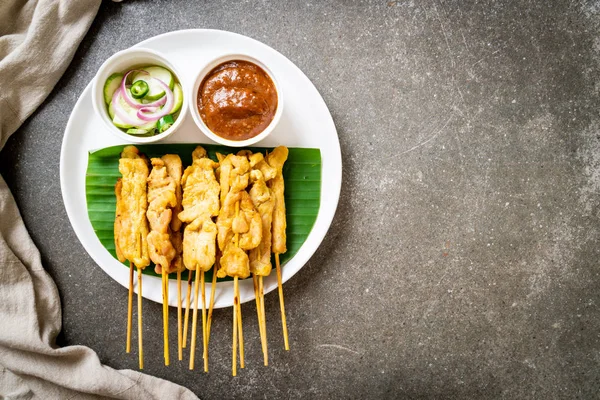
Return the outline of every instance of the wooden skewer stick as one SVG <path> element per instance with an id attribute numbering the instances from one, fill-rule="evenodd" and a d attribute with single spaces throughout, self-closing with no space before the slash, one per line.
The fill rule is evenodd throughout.
<path id="1" fill-rule="evenodd" d="M 189 315 L 191 299 L 192 282 L 193 270 L 188 270 L 188 284 L 186 298 L 186 307 L 184 321 L 183 343 L 182 347 L 187 348 L 188 325 L 189 321 Z"/>
<path id="2" fill-rule="evenodd" d="M 264 300 L 262 285 L 262 276 L 258 276 L 258 282 L 257 287 L 255 291 L 255 297 L 257 297 L 257 310 L 259 317 L 259 328 L 261 339 L 261 345 L 263 353 L 264 365 L 267 366 L 268 364 L 267 342 L 266 335 L 266 325 L 264 311 L 264 306 L 263 304 Z M 261 256 L 260 246 L 259 245 L 258 253 L 258 257 L 260 260 Z"/>
<path id="3" fill-rule="evenodd" d="M 209 306 L 207 326 L 207 345 L 208 345 L 210 338 L 210 330 L 211 326 L 214 303 L 216 288 L 217 272 L 218 266 L 217 268 L 217 263 L 215 263 L 213 273 L 211 288 L 210 304 Z"/>
<path id="4" fill-rule="evenodd" d="M 162 277 L 163 291 L 163 316 L 164 350 L 164 356 L 165 364 L 167 367 L 170 363 L 169 350 L 169 345 L 168 330 L 169 332 L 168 323 L 168 275 L 165 271 L 165 269 L 163 266 L 161 273 Z"/>
<path id="5" fill-rule="evenodd" d="M 195 353 L 196 346 L 197 324 L 198 304 L 200 276 L 200 272 L 196 269 L 195 279 L 194 298 L 194 307 L 192 323 L 191 346 L 190 360 L 189 369 L 192 370 L 194 369 Z"/>
<path id="6" fill-rule="evenodd" d="M 182 337 L 182 310 L 181 287 L 181 272 L 180 269 L 177 273 L 177 289 L 178 309 L 177 313 L 178 331 L 178 360 L 182 360 L 183 356 L 182 343 L 183 338 Z"/>
<path id="7" fill-rule="evenodd" d="M 138 333 L 139 367 L 142 370 L 144 366 L 143 347 L 142 312 L 142 269 L 137 267 L 138 286 L 138 290 L 137 295 L 138 301 L 137 305 L 138 311 Z"/>
<path id="8" fill-rule="evenodd" d="M 253 275 L 253 286 L 254 290 L 258 322 L 261 341 L 261 347 L 264 354 L 264 344 L 262 328 L 261 320 L 260 307 L 260 299 L 258 291 L 258 276 L 254 274 Z"/>
<path id="9" fill-rule="evenodd" d="M 126 353 L 130 353 L 131 349 L 131 344 L 132 322 L 133 295 L 133 287 L 134 273 L 133 264 L 134 263 L 130 262 L 129 275 L 129 286 L 128 309 L 127 331 L 126 348 Z"/>
<path id="10" fill-rule="evenodd" d="M 284 340 L 285 350 L 289 350 L 289 346 L 287 325 L 286 321 L 284 300 L 283 293 L 280 262 L 279 259 L 279 253 L 275 253 L 276 265 L 276 270 L 278 282 L 278 287 L 280 304 L 282 325 Z"/>
<path id="11" fill-rule="evenodd" d="M 206 307 L 205 284 L 205 272 L 203 271 L 201 275 L 202 305 L 202 310 L 203 344 L 204 371 L 208 373 L 208 351 L 207 334 Z"/>
<path id="12" fill-rule="evenodd" d="M 165 321 L 166 331 L 166 342 L 167 356 L 166 365 L 168 366 L 170 362 L 169 339 L 169 274 L 167 271 L 165 274 L 165 297 L 166 301 L 164 305 L 165 307 L 166 323 Z"/>
<path id="13" fill-rule="evenodd" d="M 165 275 L 164 268 L 161 267 L 161 284 L 162 302 L 162 306 L 163 328 L 163 356 L 166 366 L 166 342 L 165 337 L 166 333 L 165 324 Z"/>
<path id="14" fill-rule="evenodd" d="M 264 365 L 268 367 L 268 344 L 267 340 L 266 321 L 264 301 L 264 295 L 263 276 L 259 276 L 258 280 L 259 284 L 260 308 L 261 308 L 260 312 L 261 316 L 262 328 L 262 333 L 264 337 L 264 345 L 263 349 L 264 357 Z"/>
<path id="15" fill-rule="evenodd" d="M 237 314 L 239 334 L 240 359 L 240 368 L 245 368 L 244 355 L 244 346 L 242 326 L 241 301 L 239 291 L 239 285 L 235 285 L 235 289 L 236 293 L 238 313 Z"/>
<path id="16" fill-rule="evenodd" d="M 236 304 L 238 300 L 236 295 L 237 291 L 236 289 L 238 285 L 238 279 L 237 275 L 234 279 L 234 294 L 233 317 L 233 328 L 232 361 L 232 376 L 236 377 L 237 373 L 237 330 L 238 326 L 237 311 L 237 306 Z"/>
<path id="17" fill-rule="evenodd" d="M 268 362 L 266 352 L 265 333 L 263 329 L 263 317 L 261 309 L 261 301 L 262 301 L 259 290 L 259 279 L 262 277 L 253 274 L 253 280 L 255 296 L 256 301 L 257 315 L 260 335 L 261 341 L 261 347 L 263 352 L 263 356 L 265 365 L 268 365 Z"/>

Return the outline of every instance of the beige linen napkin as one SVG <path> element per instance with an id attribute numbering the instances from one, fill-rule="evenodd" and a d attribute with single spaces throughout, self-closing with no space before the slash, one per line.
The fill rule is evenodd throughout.
<path id="1" fill-rule="evenodd" d="M 55 339 L 61 328 L 61 307 L 56 285 L 42 267 L 39 253 L 27 232 L 14 200 L 4 180 L 0 176 L 0 399 L 197 399 L 190 391 L 170 382 L 129 370 L 118 371 L 101 364 L 96 354 L 91 349 L 81 346 L 56 348 Z M 50 92 L 70 62 L 76 49 L 96 14 L 102 0 L 0 0 L 0 151 L 8 138 L 40 104 Z"/>

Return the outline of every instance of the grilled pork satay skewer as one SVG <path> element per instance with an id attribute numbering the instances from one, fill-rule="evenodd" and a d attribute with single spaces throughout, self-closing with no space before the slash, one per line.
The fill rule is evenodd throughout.
<path id="1" fill-rule="evenodd" d="M 213 220 L 209 218 L 203 222 L 200 220 L 187 226 L 184 232 L 184 261 L 186 258 L 186 247 L 191 252 L 202 253 L 192 265 L 195 265 L 194 309 L 193 309 L 190 359 L 189 370 L 194 369 L 197 331 L 197 322 L 199 291 L 199 286 L 202 285 L 202 303 L 203 345 L 204 371 L 208 373 L 208 353 L 206 327 L 206 306 L 204 284 L 204 273 L 214 265 L 216 252 L 215 241 L 217 230 Z M 191 246 L 197 246 L 197 249 L 190 249 Z"/>
<path id="2" fill-rule="evenodd" d="M 210 331 L 212 322 L 212 318 L 216 288 L 217 278 L 219 274 L 218 272 L 220 268 L 220 259 L 222 255 L 222 251 L 219 247 L 213 271 L 211 286 L 211 295 L 208 314 L 207 321 L 207 345 L 210 340 Z M 221 163 L 225 160 L 226 156 L 222 154 L 217 152 L 216 154 L 218 161 L 219 165 L 215 170 L 215 174 L 217 181 L 221 182 L 221 167 Z M 220 184 L 220 205 L 222 208 L 225 196 L 221 196 L 223 192 L 223 188 L 221 183 Z"/>
<path id="3" fill-rule="evenodd" d="M 175 179 L 169 174 L 165 160 L 172 164 L 178 164 L 181 171 L 181 162 L 178 156 L 168 155 L 161 158 L 151 158 L 152 168 L 148 181 L 148 210 L 146 214 L 150 225 L 151 231 L 148 236 L 148 245 L 151 260 L 156 264 L 156 272 L 162 275 L 163 309 L 164 351 L 165 365 L 169 365 L 170 361 L 169 352 L 169 330 L 168 326 L 169 300 L 168 290 L 169 286 L 168 274 L 177 268 L 176 260 L 178 253 L 173 239 L 177 240 L 171 231 L 171 225 L 173 210 L 177 205 L 176 186 Z M 171 172 L 175 174 L 176 165 L 172 165 Z"/>
<path id="4" fill-rule="evenodd" d="M 263 320 L 261 312 L 259 289 L 258 278 L 257 274 L 253 271 L 251 266 L 251 270 L 253 282 L 253 286 L 255 297 L 256 308 L 261 342 L 261 346 L 263 353 L 264 358 L 266 353 L 266 348 L 265 337 L 263 327 Z M 254 156 L 250 150 L 242 150 L 237 153 L 238 156 L 243 156 L 248 157 L 249 162 L 251 167 L 254 167 L 256 163 L 257 157 L 262 157 L 262 153 L 256 153 Z M 265 358 L 265 365 L 269 364 L 268 363 L 267 359 Z M 252 264 L 252 260 L 250 260 L 250 266 Z M 254 205 L 256 205 L 253 200 Z"/>
<path id="5" fill-rule="evenodd" d="M 285 349 L 289 351 L 289 343 L 282 284 L 281 269 L 279 259 L 279 255 L 287 251 L 286 244 L 286 218 L 284 192 L 283 166 L 288 156 L 288 149 L 283 146 L 279 146 L 267 155 L 267 161 L 269 165 L 277 170 L 277 174 L 273 179 L 269 181 L 268 185 L 274 198 L 274 205 L 272 225 L 272 251 L 275 255 L 281 313 L 282 325 Z"/>
<path id="6" fill-rule="evenodd" d="M 217 278 L 219 267 L 219 263 L 221 255 L 221 251 L 222 250 L 218 249 L 218 253 L 216 259 L 213 270 L 211 286 L 211 293 L 208 312 L 207 321 L 207 338 L 206 343 L 209 344 L 210 338 L 210 332 L 212 321 L 212 317 L 215 297 Z M 221 163 L 226 157 L 222 154 L 217 152 L 216 154 L 218 161 L 219 165 L 215 170 L 215 175 L 218 182 L 220 182 L 221 178 Z M 221 207 L 223 202 L 220 202 Z"/>
<path id="7" fill-rule="evenodd" d="M 248 184 L 250 166 L 245 156 L 238 156 L 230 154 L 220 164 L 221 200 L 222 204 L 217 223 L 219 229 L 218 238 L 219 247 L 223 253 L 220 262 L 221 268 L 217 271 L 220 278 L 227 275 L 234 278 L 234 342 L 239 332 L 240 358 L 240 367 L 244 369 L 243 342 L 243 337 L 238 279 L 249 277 L 249 259 L 245 250 L 251 250 L 259 245 L 262 236 L 260 215 L 256 212 L 248 194 L 245 190 Z M 235 377 L 237 372 L 236 351 L 237 351 L 235 343 L 232 360 L 232 373 Z"/>
<path id="8" fill-rule="evenodd" d="M 128 146 L 123 149 L 119 163 L 119 170 L 122 176 L 117 182 L 115 189 L 116 199 L 116 216 L 114 226 L 115 246 L 117 257 L 121 262 L 128 260 L 130 264 L 130 284 L 128 310 L 127 350 L 130 350 L 133 282 L 133 265 L 137 267 L 138 285 L 138 335 L 139 357 L 139 368 L 143 369 L 144 364 L 143 351 L 142 312 L 142 270 L 150 264 L 147 242 L 149 230 L 146 212 L 148 206 L 147 197 L 147 180 L 149 173 L 147 161 L 134 146 Z"/>
<path id="9" fill-rule="evenodd" d="M 242 190 L 240 199 L 236 206 L 236 217 L 233 222 L 232 227 L 235 237 L 237 246 L 243 250 L 249 251 L 259 246 L 262 238 L 261 219 L 260 215 L 256 210 L 247 192 Z M 244 348 L 242 328 L 241 300 L 238 287 L 237 292 L 238 321 L 239 327 L 238 327 L 240 338 L 240 366 L 244 369 Z"/>
<path id="10" fill-rule="evenodd" d="M 232 238 L 226 246 L 220 261 L 221 269 L 225 271 L 227 275 L 234 278 L 234 293 L 233 316 L 233 336 L 232 373 L 233 377 L 237 375 L 237 352 L 238 332 L 240 336 L 240 367 L 243 367 L 243 335 L 240 329 L 241 325 L 240 305 L 238 279 L 239 278 L 245 279 L 250 275 L 248 255 L 239 246 L 239 233 L 238 240 Z"/>
<path id="11" fill-rule="evenodd" d="M 182 361 L 183 357 L 182 313 L 181 278 L 181 274 L 185 269 L 183 262 L 182 253 L 183 249 L 181 228 L 182 224 L 177 215 L 182 211 L 182 190 L 181 186 L 182 168 L 182 163 L 179 155 L 168 154 L 161 157 L 165 165 L 168 173 L 175 183 L 175 193 L 177 202 L 173 210 L 170 226 L 172 234 L 172 241 L 176 251 L 176 255 L 171 264 L 171 271 L 174 270 L 177 272 L 177 312 L 178 334 L 178 359 Z"/>
<path id="12" fill-rule="evenodd" d="M 267 186 L 263 175 L 260 170 L 256 169 L 251 171 L 251 179 L 254 183 L 249 193 L 251 199 L 254 205 L 260 214 L 262 223 L 262 239 L 258 247 L 250 251 L 250 269 L 253 274 L 258 277 L 257 288 L 257 308 L 259 312 L 259 323 L 264 360 L 264 365 L 268 366 L 268 356 L 266 332 L 266 324 L 264 310 L 264 298 L 263 277 L 268 276 L 271 272 L 272 267 L 271 262 L 271 229 L 274 205 L 271 193 Z"/>
<path id="13" fill-rule="evenodd" d="M 122 180 L 120 177 L 115 185 L 116 207 L 116 214 L 114 226 L 115 246 L 117 257 L 120 262 L 127 261 L 121 250 L 119 245 L 119 241 L 127 239 L 127 234 L 132 232 L 124 232 L 125 229 L 130 230 L 130 223 L 122 227 L 127 210 L 127 208 L 121 196 L 122 190 Z M 134 280 L 134 263 L 129 260 L 129 280 L 128 303 L 127 316 L 128 314 L 127 325 L 126 348 L 126 353 L 130 353 L 131 349 L 132 323 L 133 294 Z M 122 234 L 125 237 L 121 237 Z"/>
<path id="14" fill-rule="evenodd" d="M 169 365 L 170 361 L 169 353 L 168 324 L 168 280 L 167 276 L 171 262 L 176 257 L 176 251 L 171 241 L 171 236 L 169 231 L 172 214 L 172 208 L 176 206 L 175 184 L 173 180 L 168 174 L 164 162 L 159 158 L 151 158 L 152 168 L 148 181 L 148 210 L 146 214 L 150 225 L 151 230 L 148 236 L 148 244 L 150 257 L 156 266 L 155 271 L 162 275 L 163 316 L 164 356 L 165 365 Z"/>
<path id="15" fill-rule="evenodd" d="M 238 275 L 234 273 L 234 305 L 236 312 L 234 312 L 234 320 L 233 324 L 237 324 L 237 331 L 239 339 L 240 361 L 240 368 L 245 368 L 244 345 L 243 335 L 243 331 L 240 296 L 239 291 Z M 239 215 L 240 201 L 236 202 L 235 214 L 235 218 L 238 219 Z M 239 233 L 235 233 L 235 245 L 239 250 Z M 244 262 L 249 266 L 249 261 Z M 247 260 L 247 253 L 243 253 L 245 254 Z M 235 337 L 233 340 L 235 341 Z M 235 219 L 234 222 L 235 225 Z"/>
<path id="16" fill-rule="evenodd" d="M 247 150 L 241 150 L 238 155 L 248 157 L 252 169 L 251 176 L 252 188 L 249 193 L 254 206 L 257 208 L 262 220 L 262 240 L 260 245 L 249 252 L 250 262 L 250 268 L 253 275 L 253 280 L 259 327 L 261 339 L 261 343 L 264 359 L 264 364 L 268 366 L 268 356 L 266 332 L 266 321 L 264 309 L 264 299 L 263 276 L 269 276 L 271 269 L 270 254 L 271 242 L 271 227 L 273 204 L 269 190 L 264 182 L 275 177 L 277 170 L 267 164 L 262 153 L 257 153 L 253 154 Z"/>
<path id="17" fill-rule="evenodd" d="M 218 236 L 218 244 L 222 254 L 217 273 L 219 277 L 234 276 L 233 328 L 232 361 L 232 375 L 237 376 L 237 355 L 238 333 L 240 326 L 240 318 L 238 318 L 239 305 L 238 290 L 238 278 L 234 263 L 238 262 L 242 264 L 240 270 L 244 273 L 244 256 L 247 260 L 247 254 L 238 248 L 239 237 L 234 239 L 232 228 L 233 219 L 239 215 L 239 196 L 234 197 L 247 187 L 249 165 L 247 159 L 242 156 L 235 156 L 231 154 L 225 157 L 217 153 L 219 161 L 218 173 L 219 173 L 221 209 L 217 218 Z M 243 337 L 240 333 L 240 364 L 243 369 Z M 241 252 L 235 256 L 235 249 Z"/>
<path id="18" fill-rule="evenodd" d="M 194 369 L 199 287 L 200 282 L 202 286 L 202 307 L 204 370 L 208 373 L 208 352 L 206 322 L 206 301 L 205 294 L 204 273 L 214 265 L 216 254 L 216 244 L 217 228 L 211 217 L 218 215 L 220 206 L 219 201 L 219 184 L 216 179 L 214 171 L 218 164 L 206 157 L 206 151 L 199 145 L 192 154 L 193 162 L 191 166 L 186 169 L 182 178 L 183 194 L 183 210 L 179 215 L 180 220 L 188 224 L 184 231 L 183 249 L 184 265 L 190 270 L 196 270 L 194 308 L 192 327 L 192 336 L 190 360 L 190 369 Z"/>
<path id="19" fill-rule="evenodd" d="M 237 371 L 237 351 L 238 331 L 239 333 L 240 359 L 240 367 L 244 369 L 244 354 L 241 309 L 239 302 L 239 291 L 237 279 L 234 270 L 234 275 L 230 275 L 231 270 L 228 270 L 228 266 L 223 264 L 223 258 L 226 248 L 233 242 L 238 249 L 239 239 L 239 234 L 234 239 L 234 233 L 232 227 L 234 220 L 239 214 L 239 207 L 240 193 L 248 186 L 249 164 L 246 156 L 236 156 L 230 153 L 226 158 L 217 152 L 219 163 L 218 174 L 219 172 L 221 210 L 217 219 L 218 233 L 218 242 L 222 255 L 220 262 L 220 269 L 217 271 L 218 277 L 223 277 L 228 275 L 234 277 L 233 331 L 232 375 L 236 377 Z"/>

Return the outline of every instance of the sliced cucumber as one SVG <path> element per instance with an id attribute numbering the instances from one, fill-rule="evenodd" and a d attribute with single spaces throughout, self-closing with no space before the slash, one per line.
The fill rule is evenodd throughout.
<path id="1" fill-rule="evenodd" d="M 137 116 L 137 112 L 138 110 L 132 107 L 119 95 L 118 101 L 120 106 L 127 114 L 132 120 L 140 122 L 138 124 L 134 125 L 126 123 L 122 120 L 116 115 L 114 115 L 114 110 L 112 102 L 109 106 L 109 116 L 112 111 L 112 120 L 114 125 L 119 128 L 124 129 L 129 129 L 133 128 L 140 129 L 144 130 L 148 132 L 156 128 L 157 122 L 155 121 L 151 122 L 147 122 L 140 120 Z"/>
<path id="2" fill-rule="evenodd" d="M 168 69 L 158 66 L 152 66 L 141 69 L 151 74 L 149 75 L 160 80 L 169 86 L 172 91 L 174 87 L 174 78 L 172 73 Z"/>
<path id="3" fill-rule="evenodd" d="M 174 103 L 173 107 L 170 114 L 174 114 L 179 111 L 182 105 L 183 101 L 183 92 L 180 84 L 176 83 L 173 90 L 174 98 Z"/>
<path id="4" fill-rule="evenodd" d="M 133 125 L 128 124 L 123 121 L 116 115 L 115 115 L 112 120 L 113 124 L 117 127 L 122 129 L 126 129 L 133 128 Z"/>
<path id="5" fill-rule="evenodd" d="M 157 121 L 152 121 L 154 122 L 148 122 L 145 124 L 138 127 L 138 129 L 146 130 L 148 134 L 149 133 L 153 132 L 157 126 Z"/>
<path id="6" fill-rule="evenodd" d="M 141 105 L 145 104 L 143 103 L 145 102 L 141 99 L 135 98 L 132 92 L 131 93 L 131 88 L 127 88 L 126 90 L 129 95 L 129 98 L 135 102 Z M 127 104 L 121 96 L 120 98 L 123 103 L 127 105 L 127 107 L 131 107 L 128 103 Z"/>
<path id="7" fill-rule="evenodd" d="M 115 113 L 114 109 L 113 104 L 111 101 L 108 107 L 108 113 L 111 120 L 114 119 Z"/>
<path id="8" fill-rule="evenodd" d="M 148 133 L 155 130 L 157 125 L 156 121 L 146 123 L 134 126 L 135 125 L 128 124 L 123 121 L 117 116 L 115 115 L 112 120 L 114 125 L 119 128 L 127 130 L 133 130 L 131 129 L 145 131 L 141 133 Z M 140 133 L 134 133 L 127 131 L 127 133 L 134 134 L 142 134 Z"/>
<path id="9" fill-rule="evenodd" d="M 106 104 L 110 104 L 112 100 L 114 93 L 121 83 L 124 75 L 121 73 L 112 73 L 106 81 L 104 85 L 104 99 Z"/>
<path id="10" fill-rule="evenodd" d="M 133 135 L 144 135 L 152 133 L 153 132 L 143 129 L 133 128 L 127 130 L 126 133 Z"/>
<path id="11" fill-rule="evenodd" d="M 140 125 L 144 122 L 137 118 L 137 109 L 129 105 L 123 98 L 123 94 L 121 93 L 118 97 L 118 101 L 120 106 L 128 115 L 132 119 L 140 121 Z"/>
<path id="12" fill-rule="evenodd" d="M 145 130 L 147 131 L 150 131 L 156 129 L 157 123 L 157 121 L 153 121 L 151 122 L 147 122 L 137 128 Z"/>

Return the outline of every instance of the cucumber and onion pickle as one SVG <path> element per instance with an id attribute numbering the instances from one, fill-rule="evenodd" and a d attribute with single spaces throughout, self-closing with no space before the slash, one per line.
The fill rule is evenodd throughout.
<path id="1" fill-rule="evenodd" d="M 178 117 L 183 101 L 183 92 L 180 83 L 176 82 L 174 75 L 168 69 L 158 66 L 151 66 L 143 68 L 130 70 L 124 73 L 115 73 L 109 76 L 104 86 L 104 98 L 109 116 L 115 126 L 129 134 L 139 136 L 152 136 L 163 132 L 170 128 Z"/>

